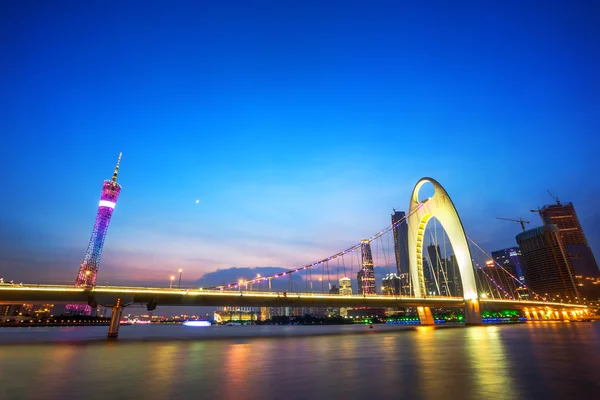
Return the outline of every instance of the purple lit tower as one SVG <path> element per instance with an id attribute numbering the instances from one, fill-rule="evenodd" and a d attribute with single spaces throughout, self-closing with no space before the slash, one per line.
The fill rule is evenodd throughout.
<path id="1" fill-rule="evenodd" d="M 95 286 L 104 242 L 109 223 L 121 189 L 121 186 L 116 182 L 122 153 L 120 153 L 118 159 L 112 179 L 104 181 L 96 219 L 92 233 L 86 253 L 80 267 L 78 275 L 74 285 L 78 286 Z M 70 314 L 79 314 L 90 315 L 91 311 L 90 306 L 76 305 L 68 305 L 66 309 Z"/>

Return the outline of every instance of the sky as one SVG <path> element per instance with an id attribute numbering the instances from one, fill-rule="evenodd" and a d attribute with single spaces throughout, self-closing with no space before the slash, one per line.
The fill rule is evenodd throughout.
<path id="1" fill-rule="evenodd" d="M 446 2 L 386 1 L 181 1 L 148 3 L 137 1 L 5 1 L 0 2 L 0 113 L 2 188 L 0 205 L 0 277 L 26 282 L 67 283 L 74 281 L 93 226 L 103 180 L 110 179 L 119 152 L 124 152 L 118 179 L 123 188 L 106 237 L 98 281 L 119 284 L 168 283 L 168 277 L 182 267 L 184 283 L 190 284 L 219 269 L 265 267 L 296 267 L 334 254 L 389 225 L 392 209 L 406 210 L 414 184 L 424 175 L 437 179 L 452 197 L 468 234 L 488 251 L 513 246 L 520 225 L 495 218 L 526 218 L 532 227 L 540 224 L 539 217 L 528 210 L 553 202 L 547 189 L 561 200 L 573 202 L 593 250 L 600 256 L 600 223 L 597 149 L 600 142 L 600 3 L 593 1 L 468 1 Z"/>

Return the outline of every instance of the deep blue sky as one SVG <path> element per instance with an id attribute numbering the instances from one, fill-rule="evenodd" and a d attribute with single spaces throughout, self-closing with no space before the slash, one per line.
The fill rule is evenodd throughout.
<path id="1" fill-rule="evenodd" d="M 92 228 L 103 179 L 110 178 L 119 151 L 124 151 L 120 177 L 123 189 L 108 232 L 99 281 L 121 282 L 162 280 L 181 266 L 186 280 L 221 267 L 294 266 L 319 259 L 359 241 L 389 224 L 391 209 L 406 209 L 413 185 L 424 175 L 438 179 L 452 196 L 470 235 L 489 251 L 513 245 L 520 226 L 494 218 L 523 216 L 539 225 L 539 218 L 527 210 L 551 202 L 547 188 L 564 201 L 573 201 L 596 255 L 600 252 L 600 213 L 597 207 L 600 106 L 600 2 L 504 1 L 439 2 L 207 1 L 179 2 L 1 1 L 0 10 L 0 112 L 2 191 L 0 198 L 0 277 L 26 281 L 69 282 L 74 279 Z"/>

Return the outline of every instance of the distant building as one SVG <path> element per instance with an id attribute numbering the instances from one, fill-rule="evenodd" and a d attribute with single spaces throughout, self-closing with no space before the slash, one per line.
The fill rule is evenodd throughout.
<path id="1" fill-rule="evenodd" d="M 9 304 L 7 305 L 0 305 L 0 317 L 5 317 L 14 316 L 18 315 L 20 308 L 21 310 L 22 304 Z"/>
<path id="2" fill-rule="evenodd" d="M 342 295 L 352 295 L 352 286 L 351 279 L 347 277 L 344 277 L 339 279 L 339 294 Z"/>
<path id="3" fill-rule="evenodd" d="M 541 218 L 544 224 L 553 224 L 558 227 L 561 239 L 573 268 L 575 275 L 585 277 L 600 278 L 600 270 L 594 256 L 578 218 L 572 203 L 561 204 L 558 200 L 557 204 L 547 205 L 538 211 Z"/>
<path id="4" fill-rule="evenodd" d="M 536 294 L 543 297 L 547 296 L 551 299 L 565 297 L 574 298 L 578 296 L 573 269 L 562 242 L 558 226 L 549 224 L 522 232 L 515 237 L 522 252 L 525 280 L 529 288 Z"/>
<path id="5" fill-rule="evenodd" d="M 395 257 L 398 277 L 409 273 L 408 241 L 408 225 L 405 219 L 406 215 L 404 211 L 399 211 L 393 210 L 394 212 L 391 217 L 392 219 L 392 225 L 397 224 L 393 230 Z M 405 295 L 409 295 L 409 285 L 404 285 L 404 282 L 401 282 L 401 293 Z"/>
<path id="6" fill-rule="evenodd" d="M 404 296 L 410 296 L 411 294 L 411 286 L 410 277 L 409 273 L 404 273 L 400 275 L 399 274 L 400 282 L 400 294 Z"/>
<path id="7" fill-rule="evenodd" d="M 426 295 L 439 295 L 437 288 L 436 283 L 431 265 L 426 257 L 423 257 L 423 275 L 426 292 Z"/>
<path id="8" fill-rule="evenodd" d="M 239 307 L 218 306 L 214 314 L 216 317 L 218 314 L 223 322 L 230 321 L 246 321 L 262 319 L 268 319 L 262 316 L 262 312 L 267 311 L 268 307 L 251 307 L 245 306 Z M 274 313 L 272 307 L 269 311 L 271 317 Z"/>
<path id="9" fill-rule="evenodd" d="M 365 270 L 361 269 L 357 272 L 357 278 L 358 294 L 364 294 L 363 291 L 363 283 L 364 271 Z"/>
<path id="10" fill-rule="evenodd" d="M 344 277 L 339 279 L 339 294 L 344 296 L 351 295 L 352 295 L 352 284 L 351 279 L 347 277 Z M 343 316 L 347 316 L 347 308 L 346 308 L 341 307 L 338 312 L 338 315 Z"/>
<path id="11" fill-rule="evenodd" d="M 53 314 L 54 305 L 52 304 L 35 304 L 32 309 L 30 315 L 39 318 L 47 318 L 52 316 Z"/>
<path id="12" fill-rule="evenodd" d="M 515 276 L 522 282 L 524 282 L 524 275 L 522 267 L 523 262 L 522 258 L 521 249 L 518 247 L 513 247 L 511 248 L 507 248 L 491 252 L 492 259 L 500 266 L 508 271 Z"/>
<path id="13" fill-rule="evenodd" d="M 390 273 L 385 276 L 382 280 L 382 294 L 385 295 L 396 296 L 400 295 L 401 281 L 400 277 L 394 273 Z"/>
<path id="14" fill-rule="evenodd" d="M 576 283 L 579 291 L 582 296 L 587 300 L 600 301 L 600 278 L 576 276 Z"/>
<path id="15" fill-rule="evenodd" d="M 223 310 L 219 311 L 214 311 L 214 321 L 218 323 L 237 322 L 241 323 L 244 322 L 257 321 L 260 315 L 261 314 L 253 311 L 233 310 Z"/>
<path id="16" fill-rule="evenodd" d="M 376 294 L 375 278 L 372 254 L 369 240 L 362 240 L 361 245 L 362 269 L 357 273 L 358 289 L 359 294 L 364 295 L 372 295 Z"/>
<path id="17" fill-rule="evenodd" d="M 308 314 L 314 317 L 317 317 L 322 318 L 327 316 L 327 308 L 321 307 L 311 307 L 308 312 Z"/>
<path id="18" fill-rule="evenodd" d="M 341 312 L 340 308 L 327 308 L 326 312 L 328 317 L 337 317 L 341 315 L 340 310 Z"/>
<path id="19" fill-rule="evenodd" d="M 360 318 L 381 317 L 381 318 L 385 317 L 385 308 L 364 308 L 347 308 L 347 316 L 353 318 Z"/>
<path id="20" fill-rule="evenodd" d="M 261 307 L 260 314 L 261 320 L 270 320 L 273 315 L 273 308 L 271 307 Z"/>
<path id="21" fill-rule="evenodd" d="M 446 276 L 447 284 L 449 291 L 448 295 L 452 296 L 461 297 L 463 296 L 462 286 L 461 282 L 460 273 L 457 261 L 455 255 L 451 255 L 443 261 L 444 269 Z"/>

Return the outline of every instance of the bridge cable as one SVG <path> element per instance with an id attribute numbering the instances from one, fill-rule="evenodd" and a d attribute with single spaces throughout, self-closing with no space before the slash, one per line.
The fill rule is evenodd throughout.
<path id="1" fill-rule="evenodd" d="M 485 276 L 482 270 L 482 273 L 478 273 L 478 272 L 481 268 L 477 262 L 473 260 L 473 267 L 475 271 L 475 275 L 478 281 L 479 281 L 479 286 L 477 287 L 480 287 L 485 290 L 485 285 L 487 285 L 487 292 L 488 290 L 490 294 L 493 300 L 496 298 L 496 293 L 500 298 L 501 296 L 498 290 L 494 287 L 489 279 L 485 279 Z"/>
<path id="2" fill-rule="evenodd" d="M 390 272 L 390 268 L 386 254 L 385 249 L 383 242 L 383 240 L 380 240 L 381 248 L 384 260 L 385 268 L 386 266 L 386 272 L 389 276 Z M 388 236 L 388 245 L 389 243 L 389 234 Z"/>
<path id="3" fill-rule="evenodd" d="M 313 290 L 312 273 L 312 269 L 311 267 L 308 271 L 310 283 L 310 291 L 312 294 Z"/>
<path id="4" fill-rule="evenodd" d="M 439 253 L 439 242 L 436 248 L 436 252 L 443 277 L 446 288 L 446 292 L 448 296 L 452 296 L 449 288 L 447 274 L 447 264 L 448 262 L 445 243 L 445 236 L 446 234 L 444 229 L 442 237 L 444 248 L 443 261 Z M 437 225 L 436 228 L 436 243 L 437 241 Z M 443 230 L 443 225 L 442 228 Z"/>
<path id="5" fill-rule="evenodd" d="M 437 260 L 439 268 L 441 272 L 443 280 L 443 283 L 445 283 L 447 295 L 450 295 L 450 290 L 448 284 L 446 265 L 447 260 L 446 257 L 445 245 L 444 244 L 444 251 L 443 260 L 440 254 L 440 249 L 438 237 L 437 232 L 438 232 L 437 223 L 437 218 L 434 218 L 435 237 L 436 247 L 435 246 Z M 442 225 L 440 224 L 442 228 L 443 233 L 442 238 L 445 244 L 445 232 Z M 439 280 L 439 275 L 438 278 Z M 441 296 L 441 291 L 440 294 Z"/>
<path id="6" fill-rule="evenodd" d="M 495 265 L 499 267 L 514 280 L 521 286 L 519 287 L 527 288 L 530 293 L 536 297 L 542 298 L 543 300 L 547 300 L 547 299 L 540 295 L 536 293 L 528 287 L 511 273 L 503 267 L 498 263 L 477 244 L 471 237 L 467 236 L 468 240 L 475 246 L 485 255 L 489 258 L 488 259 L 493 261 Z"/>
<path id="7" fill-rule="evenodd" d="M 327 273 L 328 283 L 328 287 L 329 291 L 331 291 L 332 285 L 331 286 L 330 274 L 329 265 L 329 261 L 328 261 L 324 264 L 326 265 Z"/>
<path id="8" fill-rule="evenodd" d="M 430 280 L 432 276 L 434 281 L 435 286 L 437 289 L 438 295 L 441 296 L 441 292 L 437 276 L 438 275 L 437 270 L 439 267 L 437 264 L 437 258 L 436 261 L 436 267 L 438 268 L 435 268 L 433 263 L 431 259 L 431 256 L 429 252 L 429 245 L 426 250 L 427 258 L 429 260 L 429 264 L 430 268 L 429 267 L 430 278 Z M 432 242 L 433 240 L 433 235 L 430 230 L 430 238 Z M 437 255 L 437 247 L 434 243 L 434 250 Z"/>
<path id="9" fill-rule="evenodd" d="M 347 249 L 342 251 L 341 251 L 331 256 L 311 264 L 304 265 L 304 266 L 279 273 L 270 276 L 251 279 L 252 282 L 274 278 L 281 276 L 283 276 L 306 269 L 310 269 L 325 262 L 352 252 L 362 247 L 362 241 Z M 419 210 L 424 204 L 419 204 L 410 213 L 399 220 L 368 238 L 369 241 L 376 240 L 406 221 L 408 217 Z M 220 289 L 220 290 L 227 289 L 236 289 L 240 283 L 234 282 L 229 284 L 224 284 L 216 286 L 206 287 L 205 289 L 209 290 Z"/>

